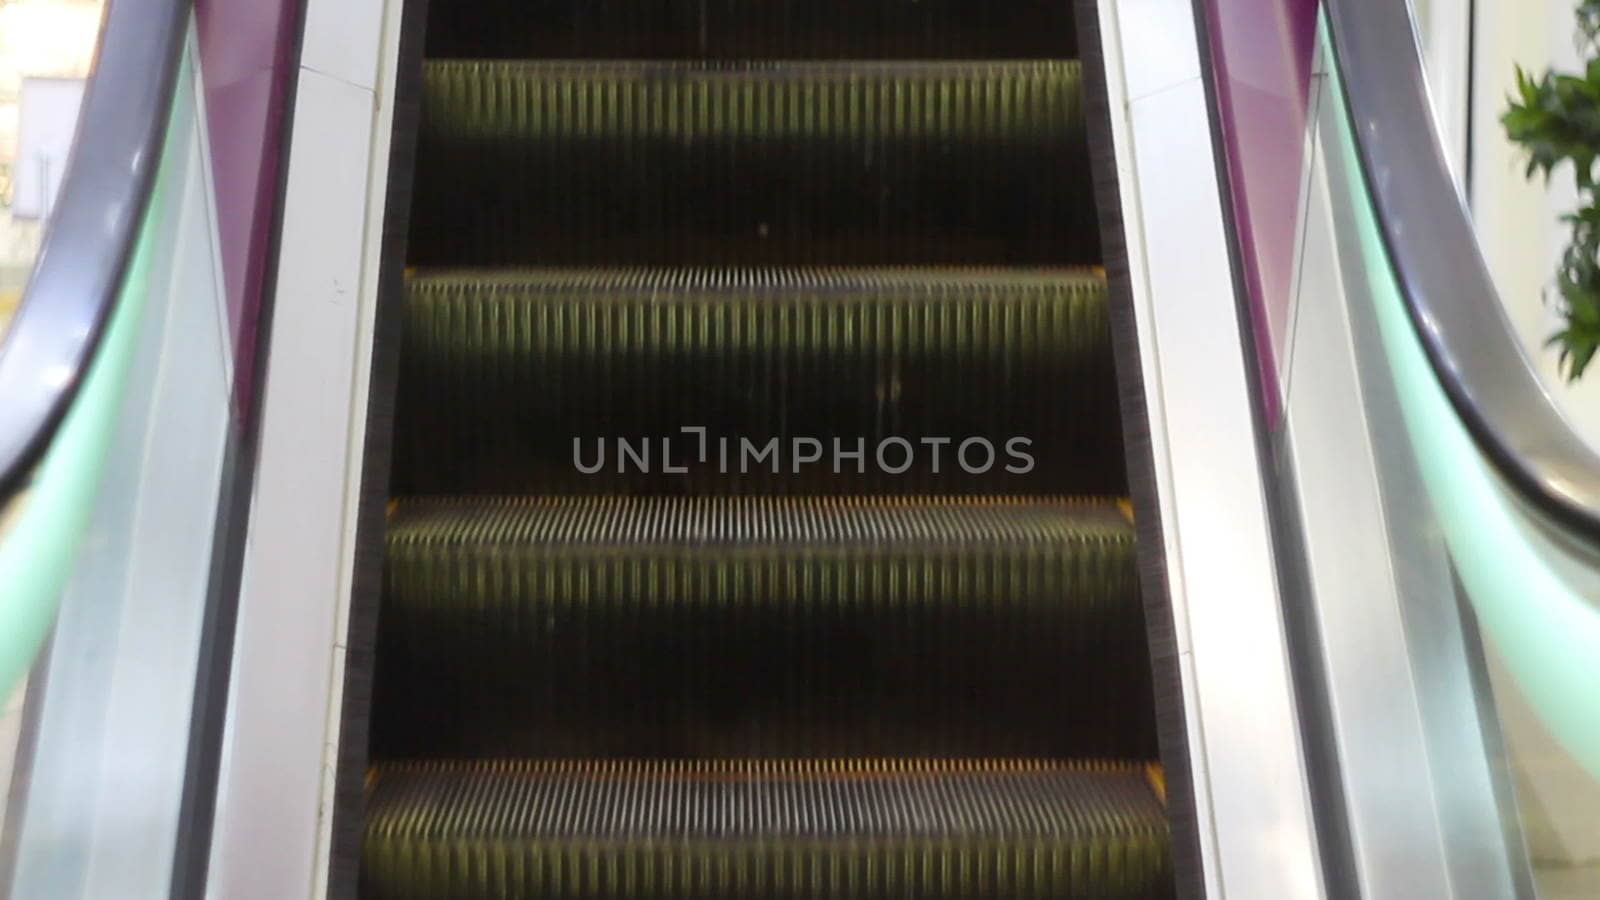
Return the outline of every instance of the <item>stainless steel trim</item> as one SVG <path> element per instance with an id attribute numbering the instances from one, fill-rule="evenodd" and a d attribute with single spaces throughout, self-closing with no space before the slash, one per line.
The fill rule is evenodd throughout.
<path id="1" fill-rule="evenodd" d="M 118 293 L 152 189 L 163 146 L 191 0 L 110 0 L 103 22 L 96 65 L 83 103 L 78 134 L 48 232 L 21 305 L 0 348 L 0 501 L 18 489 L 49 441 L 83 379 Z"/>
<path id="2" fill-rule="evenodd" d="M 1284 620 L 1265 482 L 1271 471 L 1257 439 L 1247 363 L 1200 57 L 1175 49 L 1201 46 L 1194 10 L 1189 0 L 1099 0 L 1113 143 L 1122 199 L 1130 285 L 1142 364 L 1190 751 L 1203 885 L 1181 885 L 1182 896 L 1320 898 L 1330 896 L 1325 886 Z M 1160 73 L 1149 70 L 1151 57 L 1170 54 Z"/>
<path id="3" fill-rule="evenodd" d="M 238 900 L 352 896 L 359 853 L 359 829 L 354 854 L 342 853 L 335 832 L 351 808 L 359 810 L 361 765 L 351 783 L 335 780 L 345 760 L 365 756 L 365 730 L 351 738 L 342 717 L 348 655 L 359 657 L 370 640 L 349 642 L 351 585 L 361 571 L 356 538 L 369 405 L 383 405 L 368 391 L 380 305 L 379 261 L 392 230 L 386 227 L 392 120 L 395 116 L 404 5 L 424 13 L 423 4 L 389 0 L 307 0 L 291 123 L 271 335 L 272 361 L 260 386 L 260 431 L 229 694 L 228 716 L 207 879 L 210 895 Z"/>
<path id="4" fill-rule="evenodd" d="M 1471 616 L 1460 608 L 1454 571 L 1423 482 L 1416 452 L 1402 420 L 1398 387 L 1383 350 L 1355 206 L 1366 198 L 1351 182 L 1360 178 L 1341 151 L 1343 111 L 1328 88 L 1314 90 L 1312 121 L 1318 137 L 1300 268 L 1303 274 L 1287 411 L 1286 449 L 1292 453 L 1310 579 L 1307 610 L 1318 622 L 1353 872 L 1347 894 L 1374 897 L 1516 898 L 1521 852 L 1516 840 L 1508 840 L 1497 790 L 1503 773 L 1497 720 L 1476 688 L 1484 676 Z"/>
<path id="5" fill-rule="evenodd" d="M 1477 243 L 1471 217 L 1456 189 L 1431 111 L 1421 56 L 1407 0 L 1329 0 L 1328 17 L 1360 155 L 1395 272 L 1412 319 L 1440 382 L 1481 451 L 1528 505 L 1547 519 L 1592 541 L 1600 540 L 1600 458 L 1564 419 L 1520 347 Z"/>
<path id="6" fill-rule="evenodd" d="M 208 628 L 215 593 L 214 554 L 223 536 L 216 526 L 237 430 L 231 426 L 226 334 L 217 328 L 216 306 L 220 280 L 201 94 L 191 28 L 189 62 L 180 68 L 163 156 L 160 195 L 139 231 L 149 268 L 137 279 L 142 298 L 124 386 L 107 439 L 107 468 L 85 523 L 83 546 L 91 549 L 75 561 L 62 595 L 54 636 L 30 686 L 37 713 L 28 738 L 31 762 L 14 783 L 16 868 L 0 875 L 0 893 L 20 898 L 196 897 L 187 861 L 208 818 L 194 812 L 195 744 L 208 739 L 206 722 L 196 716 L 195 683 L 210 678 L 202 650 L 215 637 Z"/>

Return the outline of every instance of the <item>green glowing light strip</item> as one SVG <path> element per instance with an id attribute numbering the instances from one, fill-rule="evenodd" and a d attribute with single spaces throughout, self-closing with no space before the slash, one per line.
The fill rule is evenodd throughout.
<path id="1" fill-rule="evenodd" d="M 1356 194 L 1352 199 L 1369 294 L 1376 310 L 1382 345 L 1395 379 L 1401 410 L 1439 525 L 1464 588 L 1487 636 L 1535 713 L 1563 747 L 1595 777 L 1600 779 L 1600 611 L 1568 583 L 1529 540 L 1521 511 L 1515 508 L 1460 420 L 1433 371 L 1403 301 L 1357 157 L 1351 122 L 1341 113 L 1336 146 Z M 1335 102 L 1345 111 L 1343 86 L 1334 62 L 1329 79 Z M 1328 59 L 1333 60 L 1325 20 L 1320 34 Z"/>
<path id="2" fill-rule="evenodd" d="M 150 201 L 111 318 L 81 388 L 31 482 L 16 502 L 22 505 L 12 526 L 0 537 L 0 698 L 8 697 L 31 666 L 55 619 L 61 598 L 69 580 L 97 500 L 149 292 L 148 278 L 153 228 L 161 221 L 170 179 L 171 147 L 164 153 Z M 185 87 L 189 82 L 181 76 L 177 83 Z"/>

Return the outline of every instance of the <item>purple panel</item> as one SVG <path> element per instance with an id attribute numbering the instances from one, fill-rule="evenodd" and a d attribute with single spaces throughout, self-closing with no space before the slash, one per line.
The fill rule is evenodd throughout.
<path id="1" fill-rule="evenodd" d="M 197 0 L 196 9 L 201 75 L 204 88 L 227 304 L 234 352 L 236 406 L 240 415 L 246 415 L 254 397 L 253 377 L 266 257 L 276 211 L 287 84 L 294 64 L 294 28 L 301 0 Z"/>
<path id="2" fill-rule="evenodd" d="M 1309 91 L 1319 0 L 1207 0 L 1213 70 L 1245 280 L 1249 295 L 1269 426 L 1276 427 L 1282 409 L 1275 364 L 1285 351 L 1303 167 Z"/>

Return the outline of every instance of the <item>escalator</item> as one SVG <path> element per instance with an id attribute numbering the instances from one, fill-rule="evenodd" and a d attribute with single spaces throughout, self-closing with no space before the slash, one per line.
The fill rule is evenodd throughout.
<path id="1" fill-rule="evenodd" d="M 360 881 L 364 898 L 521 897 L 1171 897 L 1174 875 L 1121 433 L 1080 67 L 1069 3 L 1008 3 L 467 2 L 436 1 L 428 14 L 410 218 L 382 602 L 379 617 Z"/>
<path id="2" fill-rule="evenodd" d="M 381 15 L 337 17 L 367 42 L 347 70 L 324 30 L 337 0 L 308 0 L 302 56 L 290 45 L 299 5 L 279 2 L 271 72 L 243 60 L 220 11 L 263 22 L 249 3 L 109 0 L 77 140 L 24 302 L 0 344 L 0 693 L 20 700 L 1 721 L 0 895 L 19 897 L 450 897 L 1520 897 L 1591 893 L 1600 876 L 1580 842 L 1600 792 L 1600 456 L 1568 424 L 1512 329 L 1434 131 L 1407 3 L 1202 4 L 1075 23 L 1068 2 L 937 0 L 389 0 Z M 1290 284 L 1266 293 L 1263 261 Z"/>

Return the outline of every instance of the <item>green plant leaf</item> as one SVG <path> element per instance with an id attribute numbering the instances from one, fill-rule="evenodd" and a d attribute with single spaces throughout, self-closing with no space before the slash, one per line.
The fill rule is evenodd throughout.
<path id="1" fill-rule="evenodd" d="M 1600 0 L 1579 0 L 1575 10 L 1576 37 L 1587 58 L 1581 74 L 1547 70 L 1536 75 L 1519 66 L 1515 68 L 1515 88 L 1500 121 L 1509 139 L 1521 146 L 1527 158 L 1525 177 L 1531 180 L 1538 173 L 1547 183 L 1557 169 L 1569 164 L 1579 193 L 1579 208 L 1561 217 L 1572 233 L 1555 275 L 1555 296 L 1566 325 L 1549 337 L 1546 346 L 1557 349 L 1559 368 L 1570 381 L 1580 379 L 1600 349 L 1600 205 L 1596 196 L 1600 181 L 1597 165 L 1600 160 Z"/>

